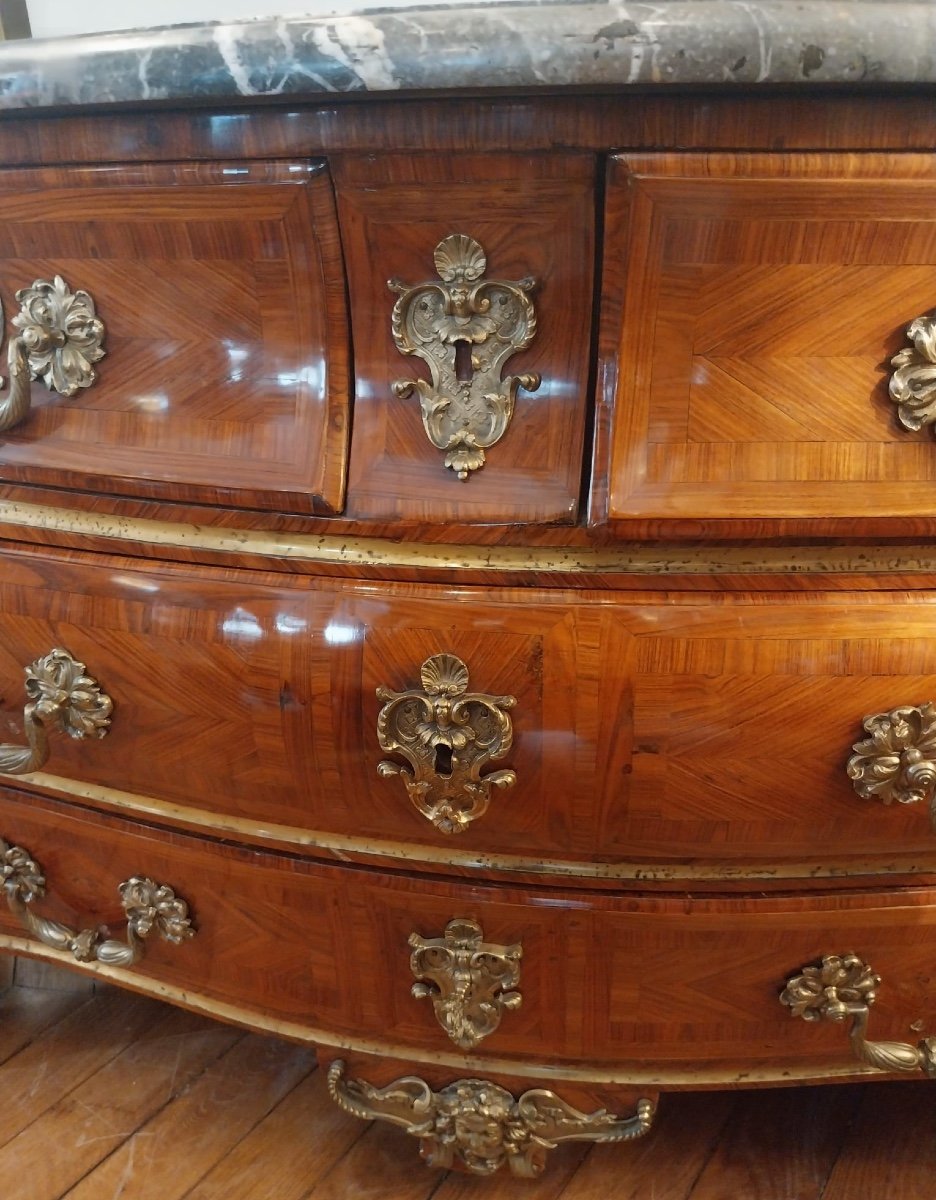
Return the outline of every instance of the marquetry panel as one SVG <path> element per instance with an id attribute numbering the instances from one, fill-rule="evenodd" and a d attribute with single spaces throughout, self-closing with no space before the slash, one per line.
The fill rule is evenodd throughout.
<path id="1" fill-rule="evenodd" d="M 88 290 L 106 327 L 105 354 L 94 385 L 67 398 L 34 383 L 30 415 L 0 439 L 0 479 L 117 493 L 310 513 L 337 511 L 342 504 L 347 415 L 347 327 L 337 228 L 330 183 L 321 161 L 177 163 L 0 171 L 0 295 L 8 318 L 17 310 L 13 294 L 36 279 L 62 275 L 72 288 Z"/>
<path id="2" fill-rule="evenodd" d="M 164 881 L 189 903 L 196 934 L 177 947 L 152 937 L 132 976 L 143 990 L 164 984 L 171 999 L 265 1028 L 313 1037 L 327 1047 L 348 1039 L 352 1047 L 380 1049 L 397 1057 L 463 1064 L 426 1001 L 411 994 L 409 934 L 433 935 L 455 916 L 479 921 L 489 939 L 501 944 L 522 943 L 520 1004 L 466 1059 L 503 1056 L 519 1069 L 544 1066 L 544 1047 L 559 1078 L 564 1065 L 591 1064 L 626 1081 L 628 1069 L 664 1082 L 672 1069 L 678 1082 L 725 1082 L 751 1068 L 779 1074 L 786 1066 L 817 1078 L 832 1068 L 846 1075 L 853 1064 L 844 1028 L 794 1021 L 778 999 L 786 978 L 827 953 L 855 952 L 872 964 L 883 980 L 872 1016 L 871 1036 L 915 1041 L 936 1029 L 936 993 L 932 985 L 930 931 L 936 929 L 936 892 L 925 890 L 747 898 L 642 897 L 544 888 L 524 889 L 312 863 L 162 830 L 7 791 L 0 796 L 0 836 L 29 850 L 45 872 L 48 894 L 36 903 L 38 912 L 76 928 L 122 927 L 117 884 L 136 873 Z M 0 932 L 13 935 L 20 928 L 5 904 L 0 905 Z"/>
<path id="3" fill-rule="evenodd" d="M 403 853 L 442 868 L 450 855 L 507 854 L 514 869 L 571 859 L 594 871 L 710 872 L 833 872 L 859 860 L 867 871 L 936 865 L 936 840 L 925 805 L 885 805 L 857 797 L 844 769 L 866 715 L 936 700 L 936 597 L 932 594 L 731 595 L 587 593 L 358 583 L 166 566 L 146 569 L 125 560 L 6 551 L 0 564 L 0 688 L 5 742 L 22 743 L 23 667 L 59 644 L 83 661 L 115 702 L 112 729 L 100 742 L 53 738 L 51 758 L 35 787 L 68 789 L 94 803 L 130 805 L 165 818 L 224 827 L 250 839 L 274 837 L 299 845 L 335 836 L 360 854 Z M 379 763 L 408 761 L 378 744 L 379 687 L 397 694 L 421 687 L 421 667 L 434 655 L 454 655 L 468 667 L 468 692 L 512 697 L 513 746 L 480 772 L 515 771 L 512 787 L 492 788 L 489 809 L 460 833 L 444 832 L 417 810 L 400 776 L 380 777 Z"/>
<path id="4" fill-rule="evenodd" d="M 347 512 L 359 518 L 412 518 L 433 522 L 533 521 L 574 522 L 578 508 L 588 384 L 594 241 L 593 159 L 582 155 L 558 153 L 547 155 L 409 155 L 340 159 L 334 166 L 347 264 L 355 351 L 356 397 Z M 391 313 L 396 296 L 386 285 L 391 278 L 413 285 L 436 280 L 432 251 L 441 240 L 454 233 L 465 233 L 481 244 L 487 256 L 486 278 L 515 281 L 533 276 L 537 331 L 531 345 L 505 362 L 504 376 L 538 372 L 543 380 L 536 391 L 519 390 L 511 427 L 487 453 L 487 463 L 463 481 L 443 465 L 444 454 L 432 445 L 423 429 L 418 397 L 396 398 L 391 388 L 395 380 L 430 377 L 423 361 L 398 352 L 391 334 Z"/>
<path id="5" fill-rule="evenodd" d="M 822 532 L 899 531 L 915 518 L 936 516 L 936 444 L 929 429 L 915 433 L 901 427 L 887 393 L 890 358 L 903 346 L 909 321 L 936 308 L 936 161 L 927 156 L 820 154 L 734 155 L 621 155 L 612 162 L 606 272 L 613 314 L 604 351 L 618 361 L 611 442 L 609 516 L 624 529 L 640 521 L 662 521 L 667 531 L 695 533 L 723 522 L 756 521 L 759 535 L 783 522 L 783 531 Z"/>

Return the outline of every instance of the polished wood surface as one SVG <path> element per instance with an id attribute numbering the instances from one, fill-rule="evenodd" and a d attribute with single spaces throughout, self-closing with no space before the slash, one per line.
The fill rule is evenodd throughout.
<path id="1" fill-rule="evenodd" d="M 280 1200 L 514 1200 L 598 1200 L 610 1194 L 618 1200 L 718 1200 L 738 1196 L 759 1200 L 854 1200 L 854 1196 L 930 1200 L 934 1165 L 934 1111 L 923 1085 L 901 1083 L 665 1097 L 655 1127 L 646 1138 L 627 1146 L 566 1145 L 551 1152 L 545 1176 L 521 1184 L 505 1173 L 484 1180 L 427 1170 L 418 1162 L 415 1141 L 378 1124 L 369 1125 L 342 1114 L 327 1096 L 324 1073 L 302 1048 L 230 1030 L 201 1018 L 172 1027 L 163 1006 L 131 996 L 54 991 L 35 982 L 28 962 L 20 961 L 16 985 L 0 996 L 0 1086 L 25 1106 L 26 1125 L 0 1145 L 6 1187 L 23 1200 L 105 1200 L 253 1200 L 272 1193 Z M 124 1082 L 131 1067 L 142 1099 L 128 1108 Z M 36 1145 L 54 1121 L 56 1143 Z M 166 1077 L 166 1060 L 183 1068 Z M 59 990 L 75 977 L 59 972 Z M 126 1028 L 115 1054 L 115 1032 Z"/>
<path id="2" fill-rule="evenodd" d="M 884 805 L 857 797 L 844 769 L 865 715 L 936 699 L 936 662 L 931 649 L 936 595 L 918 594 L 737 595 L 438 588 L 306 580 L 270 574 L 150 567 L 131 561 L 6 551 L 0 583 L 0 675 L 8 741 L 22 741 L 22 669 L 59 644 L 86 664 L 116 704 L 112 728 L 102 742 L 55 738 L 48 770 L 59 781 L 121 791 L 127 804 L 163 803 L 159 818 L 187 823 L 201 813 L 238 821 L 241 837 L 303 842 L 302 830 L 348 835 L 366 856 L 404 842 L 418 861 L 420 845 L 439 866 L 450 853 L 508 854 L 537 871 L 541 856 L 573 863 L 642 863 L 675 877 L 708 861 L 738 872 L 768 862 L 776 879 L 807 869 L 876 871 L 936 869 L 936 840 L 924 805 Z M 514 743 L 507 757 L 485 769 L 511 768 L 518 782 L 493 796 L 488 812 L 459 835 L 444 835 L 416 810 L 399 779 L 378 776 L 378 686 L 397 692 L 419 687 L 421 664 L 435 654 L 455 654 L 468 665 L 470 691 L 513 696 Z"/>
<path id="3" fill-rule="evenodd" d="M 33 383 L 31 414 L 0 441 L 0 479 L 107 492 L 310 512 L 336 511 L 342 506 L 348 410 L 347 373 L 348 338 L 336 220 L 328 176 L 323 163 L 258 161 L 2 171 L 0 175 L 0 295 L 8 313 L 15 310 L 14 293 L 34 280 L 62 274 L 71 288 L 88 290 L 106 327 L 105 357 L 94 385 L 67 399 Z"/>
<path id="4" fill-rule="evenodd" d="M 932 287 L 936 234 L 932 218 L 936 171 L 930 155 L 619 155 L 611 165 L 606 252 L 611 260 L 627 260 L 618 354 L 621 363 L 614 403 L 608 514 L 624 533 L 629 520 L 652 519 L 697 522 L 696 531 L 736 518 L 743 536 L 747 520 L 800 522 L 803 534 L 851 531 L 862 520 L 866 532 L 900 534 L 905 521 L 935 516 L 936 446 L 929 428 L 914 433 L 901 427 L 887 393 L 888 361 L 905 343 L 905 327 L 936 304 Z"/>
<path id="5" fill-rule="evenodd" d="M 334 167 L 347 266 L 355 350 L 355 415 L 349 472 L 347 514 L 358 519 L 491 522 L 531 521 L 572 523 L 577 516 L 588 393 L 588 349 L 591 319 L 595 164 L 589 156 L 567 155 L 480 155 L 343 158 Z M 478 240 L 487 255 L 487 279 L 516 281 L 531 276 L 538 328 L 531 346 L 507 361 L 503 374 L 539 373 L 543 379 L 537 391 L 519 390 L 513 419 L 502 439 L 487 452 L 487 463 L 464 482 L 443 465 L 443 456 L 423 431 L 418 397 L 395 398 L 390 387 L 396 379 L 429 378 L 425 363 L 399 353 L 391 336 L 390 315 L 396 296 L 386 285 L 393 278 L 411 285 L 436 280 L 432 251 L 442 239 L 457 232 Z"/>
<path id="6" fill-rule="evenodd" d="M 884 978 L 871 1019 L 872 1038 L 914 1041 L 936 1029 L 929 970 L 936 895 L 932 889 L 768 897 L 696 898 L 517 888 L 307 863 L 88 813 L 71 806 L 8 794 L 0 797 L 0 833 L 8 843 L 22 845 L 40 863 L 48 892 L 35 911 L 76 928 L 121 927 L 117 885 L 135 874 L 167 884 L 190 904 L 196 935 L 178 947 L 151 937 L 144 959 L 119 977 L 128 984 L 158 995 L 165 984 L 190 1007 L 227 1014 L 248 1025 L 280 1021 L 327 1052 L 378 1054 L 448 1074 L 459 1067 L 555 1080 L 613 1072 L 620 1086 L 698 1086 L 781 1079 L 792 1068 L 799 1079 L 868 1075 L 852 1058 L 844 1027 L 795 1021 L 777 998 L 787 978 L 826 954 L 857 952 Z M 522 944 L 521 1006 L 468 1055 L 457 1051 L 437 1022 L 430 1004 L 411 995 L 409 934 L 435 938 L 455 916 L 480 921 L 487 941 Z M 20 927 L 4 907 L 0 930 L 13 937 Z"/>

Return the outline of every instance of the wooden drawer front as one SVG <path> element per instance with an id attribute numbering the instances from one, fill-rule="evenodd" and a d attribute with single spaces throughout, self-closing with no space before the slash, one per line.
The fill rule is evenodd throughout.
<path id="1" fill-rule="evenodd" d="M 665 877 L 713 863 L 736 875 L 755 867 L 779 876 L 817 870 L 822 874 L 877 861 L 881 869 L 936 869 L 936 839 L 924 804 L 885 804 L 857 796 L 844 768 L 866 716 L 936 700 L 936 595 L 712 596 L 455 589 L 305 579 L 172 567 L 144 570 L 129 561 L 6 552 L 0 563 L 0 674 L 5 743 L 23 743 L 23 667 L 59 645 L 84 663 L 115 703 L 107 738 L 80 742 L 54 735 L 49 764 L 23 782 L 210 826 L 219 824 L 243 837 L 329 845 L 364 854 L 388 853 L 443 866 L 452 855 L 506 854 L 512 870 L 658 871 Z M 510 770 L 516 782 L 491 789 L 489 807 L 460 833 L 445 832 L 419 811 L 399 774 L 379 773 L 381 762 L 407 768 L 406 756 L 378 742 L 379 688 L 393 695 L 422 688 L 423 664 L 437 655 L 456 656 L 468 669 L 467 691 L 491 698 L 511 697 L 512 743 L 503 756 L 480 765 L 480 778 Z M 474 711 L 469 728 L 483 739 L 493 718 Z"/>
<path id="2" fill-rule="evenodd" d="M 132 876 L 145 876 L 169 887 L 189 905 L 195 936 L 174 946 L 151 934 L 133 976 L 166 984 L 188 1003 L 232 1006 L 225 1015 L 304 1029 L 329 1044 L 337 1040 L 420 1058 L 461 1057 L 463 1063 L 505 1055 L 519 1065 L 586 1064 L 677 1082 L 681 1064 L 698 1063 L 695 1084 L 730 1079 L 733 1071 L 849 1072 L 852 1061 L 844 1029 L 796 1022 L 778 998 L 787 979 L 828 954 L 856 953 L 883 977 L 869 1035 L 913 1042 L 936 1031 L 932 943 L 936 933 L 936 891 L 747 899 L 619 896 L 547 889 L 528 891 L 321 865 L 141 826 L 4 791 L 0 796 L 0 838 L 29 852 L 46 877 L 46 894 L 32 911 L 77 929 L 106 926 L 115 938 L 124 931 L 117 885 Z M 434 1012 L 431 997 L 413 997 L 410 936 L 439 939 L 452 918 L 475 922 L 493 947 L 519 946 L 519 1005 L 502 1012 L 499 1024 L 468 1049 L 458 1049 Z M 21 926 L 2 904 L 0 930 L 15 935 Z"/>
<path id="3" fill-rule="evenodd" d="M 70 288 L 88 291 L 105 326 L 104 357 L 94 385 L 66 398 L 34 382 L 30 415 L 0 439 L 0 479 L 108 492 L 308 513 L 337 511 L 342 506 L 347 415 L 347 331 L 337 227 L 329 181 L 323 163 L 263 161 L 0 171 L 0 295 L 8 315 L 15 310 L 14 293 L 39 278 L 64 277 Z"/>
<path id="4" fill-rule="evenodd" d="M 348 158 L 334 164 L 347 263 L 355 348 L 356 401 L 347 511 L 356 518 L 412 518 L 431 522 L 574 521 L 578 507 L 588 383 L 594 242 L 594 165 L 591 157 L 569 154 L 541 156 L 463 155 Z M 396 380 L 430 379 L 425 363 L 397 350 L 390 327 L 396 293 L 388 288 L 388 279 L 411 285 L 439 282 L 433 260 L 434 247 L 452 234 L 464 234 L 480 243 L 488 261 L 485 278 L 506 281 L 535 280 L 530 296 L 536 311 L 536 332 L 530 345 L 504 362 L 503 377 L 537 372 L 542 380 L 534 392 L 521 388 L 509 429 L 487 452 L 485 465 L 460 480 L 424 432 L 418 397 L 395 397 L 392 386 Z"/>
<path id="5" fill-rule="evenodd" d="M 610 461 L 610 519 L 634 530 L 634 521 L 664 521 L 667 532 L 696 534 L 710 524 L 744 520 L 754 532 L 900 532 L 936 514 L 936 446 L 930 429 L 912 432 L 901 425 L 888 393 L 889 359 L 905 345 L 908 323 L 936 307 L 936 159 L 917 155 L 712 155 L 620 156 L 611 164 L 607 278 L 626 276 L 619 333 L 610 354 L 619 355 Z"/>

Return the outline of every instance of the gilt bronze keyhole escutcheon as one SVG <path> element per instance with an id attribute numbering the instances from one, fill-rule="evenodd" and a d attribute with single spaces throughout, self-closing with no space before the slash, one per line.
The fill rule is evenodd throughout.
<path id="1" fill-rule="evenodd" d="M 513 786 L 517 779 L 514 770 L 494 771 L 484 776 L 479 773 L 487 763 L 504 758 L 512 744 L 512 722 L 507 710 L 516 705 L 516 697 L 468 692 L 468 666 L 454 655 L 442 654 L 425 659 L 421 667 L 422 688 L 398 692 L 378 686 L 377 698 L 384 702 L 378 716 L 377 733 L 381 750 L 402 755 L 410 766 L 404 766 L 387 759 L 377 765 L 381 777 L 400 776 L 415 807 L 443 833 L 461 832 L 488 809 L 493 786 L 503 789 Z"/>
<path id="2" fill-rule="evenodd" d="M 425 431 L 434 446 L 445 452 L 444 464 L 463 481 L 485 464 L 485 452 L 505 434 L 513 415 L 518 388 L 535 391 L 542 381 L 536 372 L 502 378 L 502 369 L 511 356 L 527 348 L 536 334 L 536 313 L 529 295 L 536 283 L 530 276 L 518 281 L 486 280 L 487 258 L 480 244 L 466 234 L 446 236 L 435 248 L 434 261 L 440 281 L 411 286 L 393 278 L 387 285 L 400 295 L 392 309 L 391 325 L 393 338 L 400 353 L 419 356 L 429 366 L 431 381 L 407 379 L 394 382 L 393 391 L 399 398 L 418 394 Z"/>

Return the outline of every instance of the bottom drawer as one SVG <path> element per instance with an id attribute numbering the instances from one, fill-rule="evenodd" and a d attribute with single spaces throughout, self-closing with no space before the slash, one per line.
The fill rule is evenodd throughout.
<path id="1" fill-rule="evenodd" d="M 825 956 L 855 953 L 884 977 L 870 1022 L 872 1036 L 916 1044 L 936 1029 L 933 946 L 936 941 L 936 891 L 916 888 L 886 893 L 848 892 L 743 898 L 591 893 L 581 890 L 533 890 L 324 865 L 134 824 L 52 801 L 6 792 L 0 795 L 0 868 L 15 909 L 25 896 L 27 870 L 10 846 L 25 849 L 45 875 L 45 891 L 25 904 L 40 935 L 62 944 L 62 926 L 89 931 L 72 950 L 93 957 L 105 925 L 113 939 L 100 952 L 106 963 L 91 965 L 121 982 L 231 1020 L 336 1048 L 458 1068 L 673 1086 L 722 1086 L 737 1082 L 839 1077 L 868 1070 L 851 1055 L 844 1029 L 831 1020 L 797 1021 L 779 997 L 786 981 Z M 194 936 L 184 936 L 182 911 L 163 893 L 163 909 L 178 945 L 159 938 L 159 921 L 140 944 L 143 956 L 129 965 L 118 944 L 125 935 L 118 885 L 137 875 L 167 886 L 190 907 Z M 0 946 L 22 951 L 27 937 L 16 914 L 4 906 L 0 920 Z"/>

